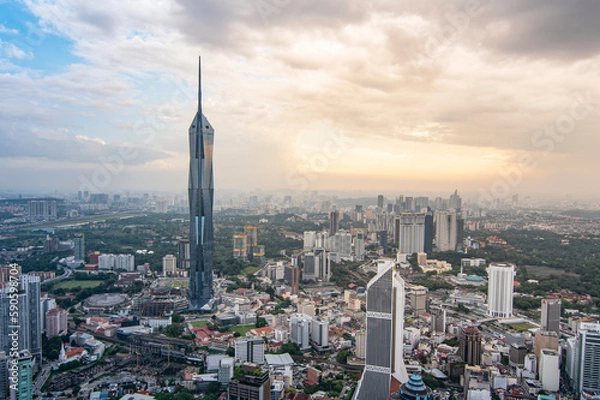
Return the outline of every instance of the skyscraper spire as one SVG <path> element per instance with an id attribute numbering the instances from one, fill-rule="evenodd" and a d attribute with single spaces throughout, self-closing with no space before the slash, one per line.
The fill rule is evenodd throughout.
<path id="1" fill-rule="evenodd" d="M 213 161 L 214 130 L 202 112 L 201 65 L 199 67 L 198 110 L 189 129 L 190 162 L 188 192 L 189 196 L 190 218 L 190 268 L 189 275 L 190 281 L 189 290 L 190 310 L 197 310 L 210 311 L 212 307 L 210 305 L 213 294 L 212 276 L 213 254 L 213 238 L 214 234 L 213 221 L 214 184 Z"/>

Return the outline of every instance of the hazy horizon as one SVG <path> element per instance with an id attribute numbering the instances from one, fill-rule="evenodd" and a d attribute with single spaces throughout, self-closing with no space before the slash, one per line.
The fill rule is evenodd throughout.
<path id="1" fill-rule="evenodd" d="M 184 193 L 187 187 L 188 150 L 187 131 L 197 106 L 198 55 L 202 56 L 203 111 L 215 129 L 215 182 L 217 190 L 281 190 L 383 193 L 474 193 L 475 197 L 506 198 L 515 193 L 578 198 L 600 198 L 595 172 L 600 169 L 600 137 L 593 130 L 600 120 L 599 99 L 600 46 L 598 42 L 600 3 L 590 0 L 568 3 L 557 0 L 448 2 L 371 1 L 313 0 L 222 0 L 151 2 L 85 2 L 26 0 L 22 2 L 0 2 L 0 191 L 76 192 L 161 191 Z"/>

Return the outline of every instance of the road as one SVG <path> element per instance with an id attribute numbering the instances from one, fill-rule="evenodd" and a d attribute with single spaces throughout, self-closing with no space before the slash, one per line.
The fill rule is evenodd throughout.
<path id="1" fill-rule="evenodd" d="M 42 369 L 36 378 L 34 383 L 33 392 L 35 395 L 39 395 L 44 384 L 50 375 L 51 373 L 52 368 L 54 365 L 54 363 L 47 363 L 42 366 Z"/>
<path id="2" fill-rule="evenodd" d="M 42 283 L 45 284 L 52 283 L 64 280 L 69 278 L 73 273 L 73 272 L 70 268 L 60 265 L 61 268 L 63 268 L 63 274 L 54 278 L 48 279 L 43 281 Z"/>

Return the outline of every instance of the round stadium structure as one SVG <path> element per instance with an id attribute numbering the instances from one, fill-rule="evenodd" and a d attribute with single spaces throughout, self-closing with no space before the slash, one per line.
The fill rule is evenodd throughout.
<path id="1" fill-rule="evenodd" d="M 132 304 L 128 296 L 124 294 L 114 293 L 104 293 L 93 295 L 84 301 L 84 310 L 91 314 L 112 313 L 128 307 Z"/>

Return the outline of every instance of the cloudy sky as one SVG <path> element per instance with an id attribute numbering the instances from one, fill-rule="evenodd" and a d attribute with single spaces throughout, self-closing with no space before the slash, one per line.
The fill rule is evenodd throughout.
<path id="1" fill-rule="evenodd" d="M 0 0 L 0 189 L 88 190 L 110 192 L 128 189 L 185 191 L 187 180 L 187 130 L 197 105 L 198 55 L 202 56 L 204 113 L 215 128 L 216 186 L 229 189 L 384 190 L 462 191 L 493 195 L 509 193 L 565 193 L 599 197 L 600 137 L 596 131 L 600 118 L 600 4 L 597 0 L 415 1 L 401 0 L 166 0 L 162 1 Z"/>

